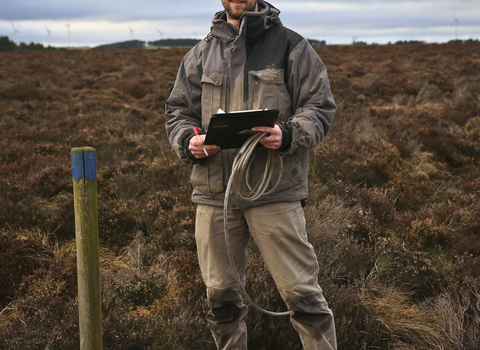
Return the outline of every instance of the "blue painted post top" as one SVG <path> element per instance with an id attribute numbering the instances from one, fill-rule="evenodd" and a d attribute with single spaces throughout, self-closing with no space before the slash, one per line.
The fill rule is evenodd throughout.
<path id="1" fill-rule="evenodd" d="M 87 180 L 96 180 L 96 149 L 89 147 L 82 147 L 80 148 L 74 148 L 71 150 L 72 170 L 72 177 L 76 180 L 84 179 Z"/>

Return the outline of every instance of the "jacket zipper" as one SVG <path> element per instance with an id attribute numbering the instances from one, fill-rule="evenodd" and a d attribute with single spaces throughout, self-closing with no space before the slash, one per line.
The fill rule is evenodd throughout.
<path id="1" fill-rule="evenodd" d="M 230 76 L 231 72 L 229 72 L 226 78 L 225 85 L 225 104 L 224 109 L 226 113 L 229 113 L 230 111 L 230 93 L 231 95 L 230 80 L 231 82 Z"/>

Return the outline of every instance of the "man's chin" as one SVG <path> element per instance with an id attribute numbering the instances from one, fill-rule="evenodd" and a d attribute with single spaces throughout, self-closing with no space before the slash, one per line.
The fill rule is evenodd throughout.
<path id="1" fill-rule="evenodd" d="M 254 12 L 255 10 L 256 2 L 255 5 L 251 8 L 243 8 L 245 9 L 235 8 L 231 3 L 230 5 L 226 10 L 230 18 L 234 19 L 235 20 L 240 20 L 241 16 L 244 12 Z"/>
<path id="2" fill-rule="evenodd" d="M 232 11 L 232 9 L 227 9 L 227 12 L 230 18 L 236 20 L 240 20 L 241 16 L 242 15 L 244 11 Z"/>

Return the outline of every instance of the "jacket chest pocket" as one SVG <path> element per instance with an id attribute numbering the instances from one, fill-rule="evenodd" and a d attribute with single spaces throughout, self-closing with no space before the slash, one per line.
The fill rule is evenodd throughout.
<path id="1" fill-rule="evenodd" d="M 210 119 L 213 114 L 217 113 L 219 108 L 221 108 L 221 103 L 223 96 L 223 72 L 212 72 L 210 73 L 204 73 L 201 78 L 202 90 L 202 125 L 205 130 L 207 130 Z"/>
<path id="2" fill-rule="evenodd" d="M 281 69 L 267 69 L 259 71 L 248 71 L 249 97 L 251 104 L 250 108 L 255 109 L 282 109 L 280 104 L 282 104 L 281 98 L 284 94 L 283 90 L 287 91 L 284 81 L 284 71 Z"/>

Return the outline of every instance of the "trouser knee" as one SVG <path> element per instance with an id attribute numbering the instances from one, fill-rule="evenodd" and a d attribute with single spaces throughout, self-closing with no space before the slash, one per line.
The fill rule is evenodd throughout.
<path id="1" fill-rule="evenodd" d="M 321 289 L 318 284 L 300 284 L 289 288 L 280 288 L 279 290 L 284 301 L 291 310 L 297 313 L 304 314 L 319 314 L 332 313 L 324 297 Z"/>
<path id="2" fill-rule="evenodd" d="M 212 309 L 208 312 L 207 319 L 210 323 L 225 323 L 238 321 L 244 317 L 244 312 L 245 306 L 239 307 L 233 302 L 225 302 L 222 306 Z"/>
<path id="3" fill-rule="evenodd" d="M 207 315 L 208 324 L 217 345 L 217 349 L 226 350 L 247 350 L 247 331 L 245 321 L 247 314 L 247 307 L 241 303 L 239 304 L 231 300 L 216 300 L 213 302 L 209 299 L 210 309 Z M 222 295 L 231 298 L 233 296 L 228 293 Z M 235 294 L 234 292 L 233 297 L 235 300 Z"/>
<path id="4" fill-rule="evenodd" d="M 238 286 L 234 285 L 234 286 L 222 288 L 223 287 L 207 287 L 207 298 L 210 310 L 220 309 L 221 310 L 225 308 L 227 309 L 235 306 L 240 309 L 243 305 L 243 298 Z"/>

